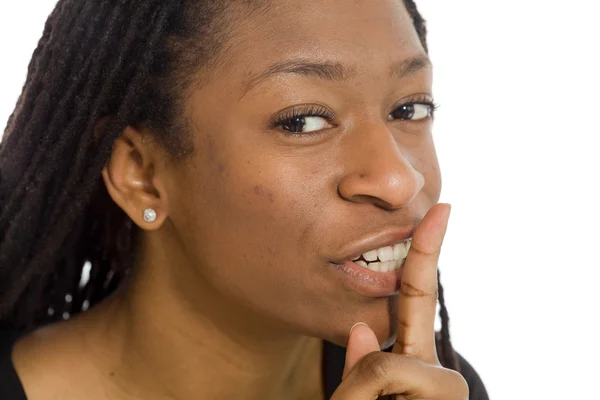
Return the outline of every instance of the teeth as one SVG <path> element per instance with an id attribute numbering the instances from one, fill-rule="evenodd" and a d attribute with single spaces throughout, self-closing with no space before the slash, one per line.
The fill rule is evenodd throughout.
<path id="1" fill-rule="evenodd" d="M 395 245 L 394 245 L 393 249 L 394 253 L 394 259 L 399 260 L 407 257 L 407 252 L 404 243 L 399 243 Z"/>
<path id="2" fill-rule="evenodd" d="M 401 268 L 404 264 L 404 260 L 394 260 L 382 262 L 374 262 L 368 263 L 364 261 L 360 260 L 361 261 L 356 261 L 356 264 L 376 272 L 390 272 L 395 271 Z"/>
<path id="3" fill-rule="evenodd" d="M 388 266 L 387 264 L 388 271 L 394 271 L 396 268 L 396 260 L 391 260 L 393 261 L 388 261 Z"/>
<path id="4" fill-rule="evenodd" d="M 353 260 L 357 264 L 361 266 L 377 272 L 388 272 L 397 270 L 403 267 L 412 241 L 410 239 L 405 242 L 399 243 L 392 246 L 387 246 L 366 252 L 362 254 L 363 259 L 367 261 L 359 260 L 360 256 Z"/>
<path id="5" fill-rule="evenodd" d="M 381 264 L 383 263 L 377 262 L 372 262 L 367 265 L 367 268 L 377 272 L 381 272 Z"/>
<path id="6" fill-rule="evenodd" d="M 365 253 L 363 253 L 363 257 L 366 261 L 373 262 L 371 261 L 376 261 L 378 257 L 378 251 L 376 250 L 372 250 Z"/>
<path id="7" fill-rule="evenodd" d="M 394 252 L 393 247 L 389 246 L 387 246 L 379 249 L 378 250 L 378 256 L 380 261 L 386 262 L 394 259 Z"/>
<path id="8" fill-rule="evenodd" d="M 385 262 L 381 262 L 380 268 L 381 272 L 388 272 L 390 271 L 390 267 L 393 267 L 393 265 L 389 265 L 393 263 L 393 261 L 383 261 Z"/>
<path id="9" fill-rule="evenodd" d="M 411 240 L 410 239 L 404 242 L 396 244 L 393 246 L 387 246 L 377 249 L 373 250 L 363 253 L 362 257 L 368 262 L 380 261 L 382 262 L 394 260 L 400 260 L 407 257 L 408 250 L 410 247 Z"/>

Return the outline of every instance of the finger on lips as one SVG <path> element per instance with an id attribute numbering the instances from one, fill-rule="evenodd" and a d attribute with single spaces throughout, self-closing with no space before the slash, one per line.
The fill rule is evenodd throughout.
<path id="1" fill-rule="evenodd" d="M 396 343 L 393 348 L 393 352 L 416 358 L 429 363 L 439 364 L 435 347 L 435 332 L 434 327 L 437 302 L 437 267 L 443 239 L 446 231 L 450 210 L 450 204 L 436 204 L 426 215 L 413 235 L 411 247 L 405 263 L 398 299 L 398 327 Z"/>
<path id="2" fill-rule="evenodd" d="M 437 266 L 443 240 L 446 232 L 450 211 L 450 204 L 436 204 L 425 216 L 413 235 L 411 248 L 403 268 L 401 287 L 398 297 L 398 329 L 396 342 L 391 353 L 381 352 L 376 335 L 367 324 L 360 322 L 355 324 L 350 331 L 342 382 L 331 399 L 336 400 L 358 400 L 373 399 L 382 396 L 397 394 L 419 398 L 453 400 L 466 400 L 469 394 L 468 387 L 464 379 L 459 373 L 442 367 L 439 363 L 435 346 L 435 333 L 434 326 L 437 301 Z"/>

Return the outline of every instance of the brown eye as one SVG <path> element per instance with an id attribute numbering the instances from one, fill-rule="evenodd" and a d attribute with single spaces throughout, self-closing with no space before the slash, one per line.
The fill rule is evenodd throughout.
<path id="1" fill-rule="evenodd" d="M 299 116 L 287 120 L 280 124 L 280 127 L 284 130 L 293 133 L 308 133 L 321 130 L 330 127 L 331 125 L 325 118 L 317 116 Z"/>
<path id="2" fill-rule="evenodd" d="M 303 117 L 297 117 L 295 118 L 294 118 L 284 122 L 281 126 L 284 130 L 295 133 L 301 133 L 303 130 L 306 124 L 306 119 Z"/>
<path id="3" fill-rule="evenodd" d="M 418 103 L 414 103 L 412 104 L 406 104 L 399 107 L 390 114 L 388 116 L 388 120 L 393 120 L 397 119 L 402 120 L 421 120 L 431 116 L 433 109 L 432 105 L 428 104 Z"/>

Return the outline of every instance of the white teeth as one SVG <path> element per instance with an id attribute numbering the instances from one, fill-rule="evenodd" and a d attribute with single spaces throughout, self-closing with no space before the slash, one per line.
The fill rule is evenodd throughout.
<path id="1" fill-rule="evenodd" d="M 396 244 L 393 246 L 387 246 L 366 252 L 362 254 L 363 260 L 359 260 L 360 256 L 353 260 L 356 264 L 377 272 L 388 272 L 397 270 L 403 267 L 409 250 L 411 245 L 411 241 L 410 239 L 404 242 Z"/>
<path id="2" fill-rule="evenodd" d="M 389 267 L 392 267 L 393 261 L 383 261 L 385 262 L 381 262 L 381 264 L 380 268 L 381 272 L 388 272 L 392 269 Z"/>
<path id="3" fill-rule="evenodd" d="M 367 262 L 380 261 L 382 262 L 394 260 L 400 260 L 406 257 L 411 243 L 410 239 L 404 242 L 396 244 L 393 246 L 387 246 L 376 249 L 363 253 L 362 256 Z"/>
<path id="4" fill-rule="evenodd" d="M 374 262 L 368 263 L 362 260 L 356 261 L 354 262 L 358 265 L 376 272 L 390 272 L 395 271 L 401 268 L 404 264 L 404 259 L 400 260 L 395 260 L 380 262 Z"/>
<path id="5" fill-rule="evenodd" d="M 378 251 L 376 250 L 372 250 L 365 253 L 363 253 L 363 257 L 366 261 L 373 262 L 371 261 L 376 261 L 378 257 Z"/>
<path id="6" fill-rule="evenodd" d="M 394 259 L 399 259 L 401 254 L 400 249 L 401 244 L 397 244 L 393 246 L 394 255 Z"/>
<path id="7" fill-rule="evenodd" d="M 383 263 L 377 262 L 372 262 L 367 265 L 367 268 L 377 272 L 381 272 L 381 264 Z"/>
<path id="8" fill-rule="evenodd" d="M 389 246 L 387 246 L 379 249 L 378 250 L 378 257 L 380 261 L 389 261 L 394 259 L 394 252 L 393 247 Z"/>
<path id="9" fill-rule="evenodd" d="M 399 244 L 395 244 L 393 249 L 394 251 L 394 259 L 399 260 L 406 257 L 407 253 L 406 251 L 405 244 L 403 243 L 397 243 Z"/>

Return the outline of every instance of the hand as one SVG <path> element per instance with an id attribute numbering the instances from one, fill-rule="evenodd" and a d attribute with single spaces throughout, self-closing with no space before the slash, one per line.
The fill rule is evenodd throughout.
<path id="1" fill-rule="evenodd" d="M 446 204 L 436 204 L 427 214 L 413 235 L 412 244 L 404 268 L 400 292 L 398 299 L 398 334 L 392 353 L 382 352 L 375 334 L 366 324 L 356 325 L 351 331 L 347 349 L 346 362 L 341 383 L 330 400 L 373 400 L 380 396 L 397 395 L 396 399 L 449 400 L 468 400 L 468 387 L 464 379 L 459 373 L 442 367 L 437 357 L 434 326 L 437 301 L 437 264 L 450 213 L 450 206 Z"/>

